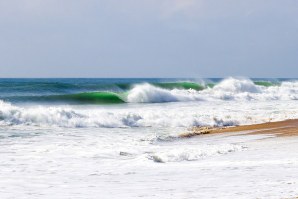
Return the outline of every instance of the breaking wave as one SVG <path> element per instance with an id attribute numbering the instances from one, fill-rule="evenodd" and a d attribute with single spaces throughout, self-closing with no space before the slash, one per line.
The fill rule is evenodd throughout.
<path id="1" fill-rule="evenodd" d="M 120 128 L 143 127 L 175 127 L 208 126 L 214 126 L 218 127 L 260 123 L 274 121 L 298 118 L 298 110 L 295 103 L 287 103 L 277 106 L 276 102 L 265 105 L 262 103 L 254 104 L 251 106 L 245 102 L 234 104 L 235 103 L 221 104 L 207 102 L 201 105 L 197 103 L 172 104 L 167 106 L 160 105 L 154 106 L 145 106 L 140 105 L 130 107 L 112 108 L 91 107 L 87 108 L 59 106 L 26 106 L 22 107 L 13 105 L 0 100 L 0 126 L 33 126 L 48 127 L 85 128 Z"/>
<path id="2" fill-rule="evenodd" d="M 196 91 L 191 89 L 187 90 L 181 90 L 177 89 L 171 90 L 162 89 L 146 83 L 146 84 L 139 85 L 130 90 L 127 97 L 127 102 L 136 103 L 158 103 L 167 102 L 188 101 L 193 101 L 202 100 Z"/>
<path id="3" fill-rule="evenodd" d="M 125 91 L 107 91 L 85 92 L 65 94 L 45 95 L 23 96 L 12 96 L 2 99 L 14 102 L 14 101 L 27 102 L 60 102 L 74 104 L 106 104 L 129 103 L 155 103 L 176 102 L 199 101 L 230 100 L 259 100 L 263 101 L 270 100 L 294 100 L 298 99 L 298 81 L 292 81 L 278 83 L 262 81 L 254 81 L 244 78 L 227 78 L 216 84 L 201 84 L 189 82 L 163 83 L 145 83 L 133 85 L 127 84 L 115 84 L 122 89 L 128 89 Z"/>
<path id="4" fill-rule="evenodd" d="M 270 100 L 298 100 L 298 82 L 283 82 L 280 84 L 276 84 L 268 82 L 256 82 L 256 83 L 249 79 L 241 78 L 243 79 L 232 78 L 228 78 L 215 85 L 211 87 L 211 86 L 199 91 L 191 89 L 186 90 L 176 89 L 169 90 L 156 87 L 150 84 L 142 84 L 136 86 L 128 92 L 127 98 L 127 102 L 138 103 L 159 103 L 166 102 L 189 101 L 203 101 L 226 100 L 259 100 L 263 101 Z"/>
<path id="5" fill-rule="evenodd" d="M 175 89 L 165 89 L 149 83 L 136 84 L 126 92 L 89 92 L 74 94 L 53 95 L 45 96 L 30 96 L 29 101 L 40 99 L 51 103 L 46 106 L 35 104 L 27 106 L 13 104 L 8 100 L 0 101 L 0 126 L 6 126 L 17 125 L 40 126 L 76 127 L 103 127 L 112 128 L 135 127 L 178 127 L 201 126 L 228 126 L 266 122 L 297 118 L 298 114 L 295 102 L 298 98 L 298 81 L 291 81 L 278 83 L 254 82 L 252 80 L 243 78 L 227 78 L 217 84 L 207 86 L 202 90 L 174 88 Z M 104 106 L 92 106 L 91 108 L 67 106 L 63 105 L 59 106 L 54 105 L 50 102 L 65 101 L 80 104 L 125 104 L 130 103 L 136 105 L 130 106 L 122 105 L 106 107 Z M 159 104 L 151 106 L 143 106 L 142 103 L 165 103 L 167 102 L 188 102 L 186 103 Z M 246 104 L 249 100 L 259 102 L 251 106 Z"/>

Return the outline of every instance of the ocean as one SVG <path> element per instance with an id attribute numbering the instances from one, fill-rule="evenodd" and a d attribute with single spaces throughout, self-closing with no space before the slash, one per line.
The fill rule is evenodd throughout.
<path id="1" fill-rule="evenodd" d="M 181 134 L 186 132 L 193 126 L 221 127 L 254 124 L 298 118 L 298 80 L 281 78 L 272 79 L 260 78 L 228 78 L 193 79 L 189 78 L 155 79 L 0 79 L 0 198 L 216 198 L 277 198 L 295 196 L 295 187 L 298 181 L 290 176 L 281 176 L 283 170 L 287 169 L 297 176 L 298 160 L 295 151 L 297 139 L 283 139 L 277 145 L 273 140 L 261 141 L 271 135 L 209 135 L 190 138 L 179 138 Z M 281 152 L 279 147 L 284 147 Z"/>

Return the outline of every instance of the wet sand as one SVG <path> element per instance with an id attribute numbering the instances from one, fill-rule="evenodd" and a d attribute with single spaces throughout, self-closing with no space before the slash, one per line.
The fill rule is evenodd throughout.
<path id="1" fill-rule="evenodd" d="M 251 125 L 247 125 L 231 127 L 218 128 L 208 127 L 195 127 L 191 128 L 189 132 L 180 134 L 180 137 L 189 137 L 206 134 L 225 133 L 230 132 L 228 133 L 239 132 L 244 132 L 248 134 L 273 134 L 277 136 L 298 136 L 298 119 L 294 119 L 296 120 L 288 120 L 276 122 L 271 122 L 259 124 Z"/>

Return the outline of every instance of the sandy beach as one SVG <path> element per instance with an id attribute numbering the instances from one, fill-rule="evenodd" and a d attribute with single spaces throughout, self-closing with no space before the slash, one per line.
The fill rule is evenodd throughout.
<path id="1" fill-rule="evenodd" d="M 294 120 L 289 120 L 274 122 L 263 123 L 259 124 L 247 125 L 228 127 L 219 128 L 213 127 L 194 127 L 190 129 L 190 132 L 180 134 L 180 137 L 191 137 L 199 135 L 209 134 L 224 133 L 243 132 L 243 133 L 252 135 L 253 134 L 273 134 L 278 137 L 283 136 L 298 136 L 298 119 L 292 119 Z"/>

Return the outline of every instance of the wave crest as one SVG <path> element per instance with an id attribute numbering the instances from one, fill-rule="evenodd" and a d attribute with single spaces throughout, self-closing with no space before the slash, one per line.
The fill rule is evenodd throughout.
<path id="1" fill-rule="evenodd" d="M 259 93 L 260 91 L 260 87 L 256 86 L 252 80 L 243 78 L 239 79 L 230 77 L 230 78 L 225 79 L 217 85 L 214 86 L 213 90 L 224 92 L 237 93 L 249 92 L 250 93 Z"/>
<path id="2" fill-rule="evenodd" d="M 230 78 L 225 79 L 216 85 L 211 88 L 210 87 L 200 91 L 191 89 L 186 90 L 180 89 L 176 89 L 170 90 L 159 88 L 147 83 L 146 84 L 136 85 L 133 89 L 128 92 L 127 102 L 134 103 L 154 103 L 191 101 L 195 101 L 234 100 L 256 100 L 260 101 L 275 100 L 298 100 L 298 82 L 283 82 L 280 84 L 273 84 L 270 86 L 262 82 L 262 84 L 255 84 L 252 80 L 243 78 L 234 78 L 230 77 Z"/>
<path id="3" fill-rule="evenodd" d="M 192 89 L 186 90 L 172 89 L 174 90 L 168 90 L 156 87 L 150 84 L 146 83 L 145 84 L 137 85 L 131 90 L 129 92 L 127 97 L 127 101 L 131 103 L 157 103 L 168 102 L 189 101 L 196 101 L 201 100 L 200 96 L 197 96 L 198 92 Z"/>
<path id="4" fill-rule="evenodd" d="M 256 100 L 260 101 L 273 100 L 298 100 L 298 82 L 284 82 L 278 83 L 262 81 L 254 82 L 252 80 L 245 78 L 234 78 L 230 77 L 223 80 L 217 84 L 205 84 L 204 88 L 201 84 L 188 82 L 166 83 L 150 83 L 137 84 L 131 87 L 126 92 L 120 91 L 121 92 L 104 91 L 73 93 L 51 95 L 15 96 L 6 97 L 2 98 L 14 102 L 45 102 L 47 103 L 60 102 L 72 104 L 109 104 L 132 103 L 154 103 L 177 102 L 202 101 L 229 100 Z"/>

